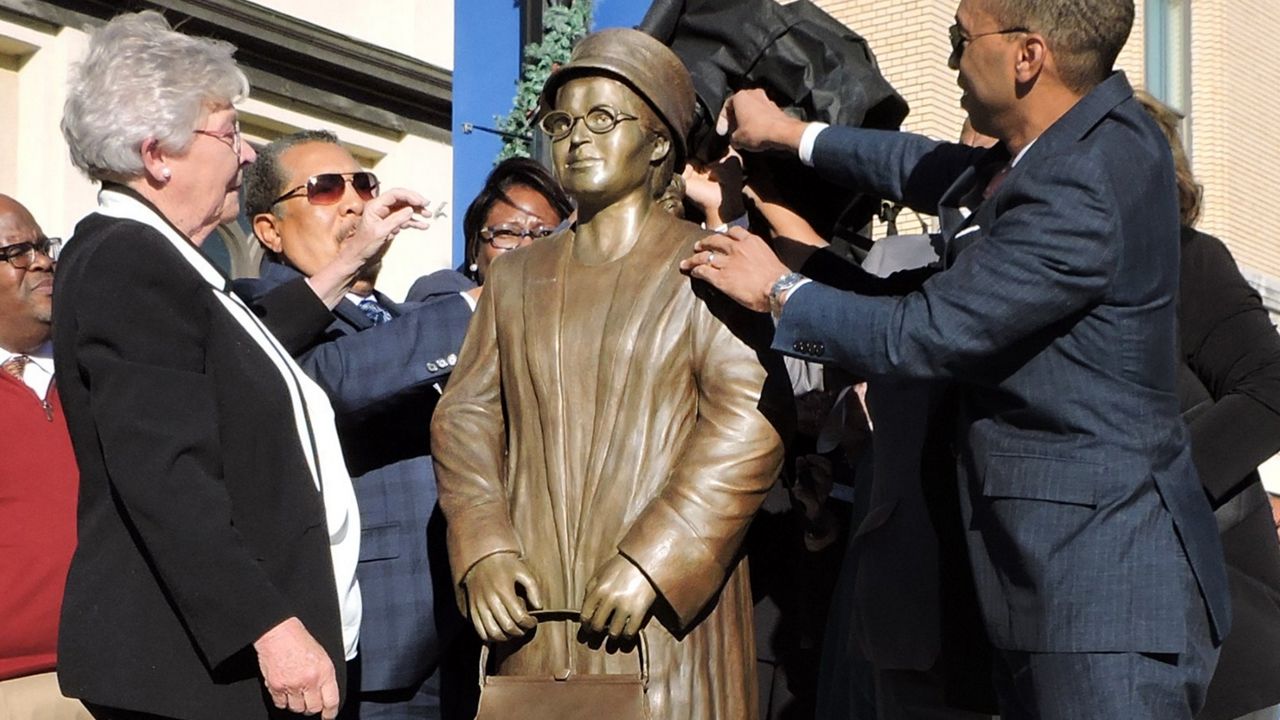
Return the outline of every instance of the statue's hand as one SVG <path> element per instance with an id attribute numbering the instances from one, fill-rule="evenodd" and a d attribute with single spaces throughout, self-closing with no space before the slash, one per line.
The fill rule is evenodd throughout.
<path id="1" fill-rule="evenodd" d="M 615 555 L 600 568 L 586 586 L 586 594 L 581 615 L 583 625 L 598 633 L 606 631 L 613 638 L 627 638 L 635 636 L 643 625 L 657 597 L 657 592 L 647 577 L 630 561 L 620 554 Z"/>
<path id="2" fill-rule="evenodd" d="M 502 642 L 521 637 L 537 625 L 537 620 L 527 612 L 529 608 L 541 609 L 542 605 L 537 584 L 527 565 L 514 553 L 504 552 L 487 556 L 475 564 L 464 577 L 462 583 L 467 593 L 469 616 L 479 636 L 487 642 Z M 523 596 L 517 588 L 523 589 Z"/>

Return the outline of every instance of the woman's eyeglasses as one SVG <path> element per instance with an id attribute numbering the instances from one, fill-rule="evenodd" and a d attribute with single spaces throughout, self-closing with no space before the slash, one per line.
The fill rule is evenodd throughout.
<path id="1" fill-rule="evenodd" d="M 35 255 L 38 251 L 56 262 L 63 241 L 59 238 L 40 237 L 32 241 L 15 243 L 0 248 L 0 259 L 6 261 L 16 269 L 24 270 L 28 268 L 35 259 Z"/>
<path id="2" fill-rule="evenodd" d="M 325 173 L 311 176 L 305 185 L 301 185 L 291 189 L 273 200 L 271 205 L 302 195 L 304 191 L 309 203 L 313 205 L 331 205 L 337 203 L 345 193 L 346 184 L 349 182 L 360 198 L 366 202 L 378 196 L 379 182 L 376 176 L 370 172 L 362 171 L 349 173 Z"/>
<path id="3" fill-rule="evenodd" d="M 582 120 L 589 131 L 597 135 L 608 133 L 620 122 L 639 119 L 638 117 L 624 113 L 607 105 L 598 105 L 590 109 L 585 115 L 575 116 L 563 110 L 557 110 L 546 113 L 539 122 L 540 129 L 554 141 L 562 140 L 571 133 L 578 120 Z"/>
<path id="4" fill-rule="evenodd" d="M 212 131 L 200 129 L 192 130 L 193 134 L 202 135 L 216 139 L 231 148 L 235 154 L 239 157 L 242 149 L 242 137 L 238 120 L 236 120 L 232 130 L 228 131 Z"/>
<path id="5" fill-rule="evenodd" d="M 527 229 L 514 226 L 501 225 L 481 229 L 478 234 L 484 242 L 499 250 L 512 250 L 521 246 L 525 238 L 532 240 L 538 240 L 550 236 L 555 232 L 555 228 L 536 226 Z"/>

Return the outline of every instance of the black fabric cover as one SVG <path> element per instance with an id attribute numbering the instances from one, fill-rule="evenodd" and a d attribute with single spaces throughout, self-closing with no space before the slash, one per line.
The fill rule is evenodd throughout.
<path id="1" fill-rule="evenodd" d="M 774 101 L 802 120 L 896 130 L 908 113 L 908 105 L 881 74 L 867 41 L 807 0 L 783 6 L 771 0 L 655 0 L 638 28 L 669 44 L 690 70 L 699 101 L 698 114 L 690 139 L 690 157 L 701 163 L 723 157 L 728 140 L 714 134 L 715 119 L 728 96 L 740 89 L 760 86 Z M 864 198 L 849 211 L 854 196 L 847 190 L 827 183 L 793 157 L 770 152 L 746 158 L 748 174 L 763 162 L 787 203 L 807 219 L 822 236 L 832 237 L 838 226 L 861 228 L 878 208 L 878 200 Z"/>

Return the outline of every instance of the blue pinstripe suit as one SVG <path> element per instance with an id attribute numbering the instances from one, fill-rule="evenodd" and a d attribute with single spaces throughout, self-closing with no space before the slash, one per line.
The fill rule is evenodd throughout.
<path id="1" fill-rule="evenodd" d="M 1195 647 L 1212 655 L 1205 619 L 1216 644 L 1230 627 L 1222 553 L 1208 505 L 1197 481 L 1175 395 L 1175 296 L 1178 280 L 1178 219 L 1171 158 L 1164 138 L 1139 107 L 1123 74 L 1117 73 L 1092 90 L 1034 143 L 995 193 L 966 218 L 959 210 L 1009 158 L 1002 146 L 986 151 L 905 134 L 832 127 L 818 135 L 812 160 L 827 177 L 941 215 L 946 251 L 943 268 L 907 295 L 874 297 L 812 283 L 791 296 L 779 322 L 774 348 L 809 359 L 838 364 L 868 376 L 954 380 L 962 414 L 956 435 L 962 506 L 972 570 L 987 631 L 996 649 L 1029 653 L 1185 653 Z"/>
<path id="2" fill-rule="evenodd" d="M 344 299 L 333 311 L 334 318 L 320 342 L 297 358 L 300 366 L 326 390 L 334 407 L 343 450 L 354 483 L 362 521 L 360 562 L 357 571 L 365 606 L 359 649 L 361 692 L 415 689 L 437 670 L 444 650 L 462 623 L 454 604 L 444 548 L 442 518 L 431 520 L 436 506 L 435 477 L 430 457 L 429 422 L 438 394 L 435 383 L 443 383 L 451 370 L 471 316 L 470 307 L 455 293 L 425 303 L 400 305 L 375 292 L 393 320 L 376 327 L 354 303 Z M 262 263 L 261 279 L 237 281 L 236 291 L 253 298 L 300 275 L 293 268 L 267 260 Z M 428 523 L 436 541 L 428 544 Z"/>

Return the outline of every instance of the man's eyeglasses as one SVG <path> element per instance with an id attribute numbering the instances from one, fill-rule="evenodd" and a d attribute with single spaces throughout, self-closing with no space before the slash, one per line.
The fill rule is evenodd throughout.
<path id="1" fill-rule="evenodd" d="M 200 129 L 193 130 L 193 134 L 204 135 L 218 140 L 229 146 L 238 157 L 241 153 L 242 139 L 239 122 L 240 121 L 236 120 L 232 130 L 219 132 Z"/>
<path id="2" fill-rule="evenodd" d="M 499 250 L 512 250 L 520 247 L 524 239 L 538 240 L 548 237 L 554 233 L 556 229 L 543 226 L 536 226 L 526 229 L 514 226 L 501 225 L 481 229 L 478 234 L 484 242 Z"/>
<path id="3" fill-rule="evenodd" d="M 56 261 L 63 241 L 59 238 L 40 237 L 32 241 L 15 243 L 0 248 L 0 259 L 6 261 L 16 269 L 25 270 L 34 262 L 37 251 L 55 261 Z"/>
<path id="4" fill-rule="evenodd" d="M 949 27 L 949 36 L 953 59 L 958 61 L 968 44 L 983 37 L 1016 33 L 1024 33 L 1031 32 L 1030 28 L 1016 27 L 972 35 L 966 35 L 957 22 Z"/>
<path id="5" fill-rule="evenodd" d="M 305 185 L 301 185 L 291 189 L 273 200 L 271 205 L 305 194 L 311 205 L 331 205 L 336 203 L 343 197 L 348 181 L 360 198 L 366 202 L 378 196 L 380 182 L 373 173 L 365 171 L 348 173 L 325 173 L 311 176 Z"/>
<path id="6" fill-rule="evenodd" d="M 620 122 L 639 119 L 638 117 L 624 113 L 607 105 L 599 105 L 590 109 L 585 115 L 575 116 L 563 110 L 556 110 L 546 113 L 539 122 L 540 129 L 554 141 L 562 140 L 571 133 L 578 120 L 582 120 L 589 131 L 598 135 L 608 133 Z"/>

